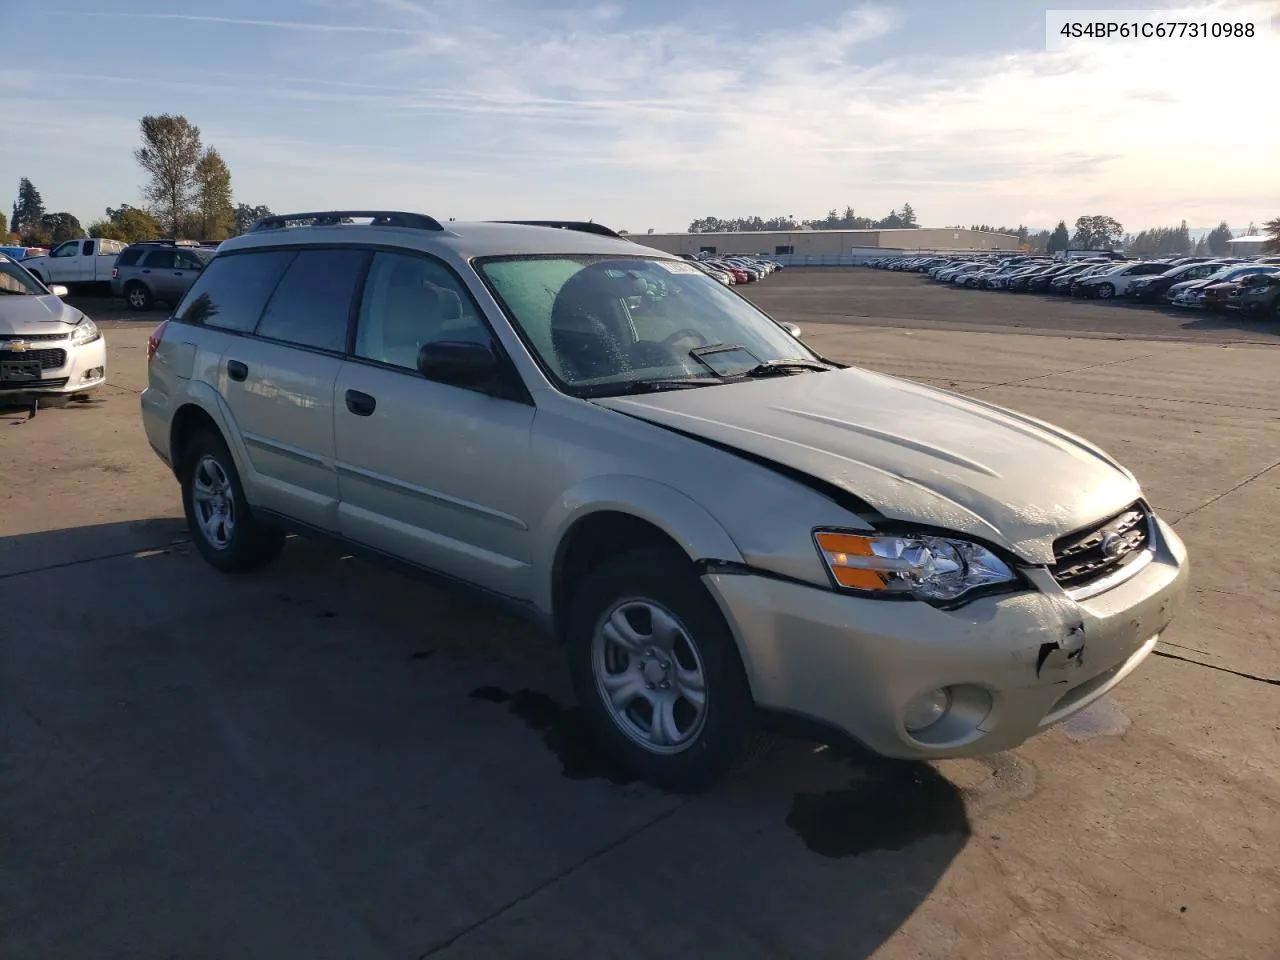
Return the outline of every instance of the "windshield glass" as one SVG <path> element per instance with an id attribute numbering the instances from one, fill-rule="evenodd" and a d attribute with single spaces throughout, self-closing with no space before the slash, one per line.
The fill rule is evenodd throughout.
<path id="1" fill-rule="evenodd" d="M 821 363 L 820 359 L 749 302 L 684 261 L 580 255 L 492 258 L 477 261 L 477 268 L 544 369 L 570 394 L 595 396 L 620 393 L 645 382 L 681 380 L 714 383 L 723 378 L 747 373 L 757 366 L 791 359 Z"/>
<path id="2" fill-rule="evenodd" d="M 30 295 L 39 296 L 48 293 L 25 270 L 6 257 L 0 256 L 0 295 Z"/>

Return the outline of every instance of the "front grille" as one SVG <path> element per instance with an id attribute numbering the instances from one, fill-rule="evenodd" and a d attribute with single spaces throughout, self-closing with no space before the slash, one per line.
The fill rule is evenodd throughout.
<path id="1" fill-rule="evenodd" d="M 0 392 L 7 391 L 25 391 L 50 389 L 63 387 L 67 384 L 69 377 L 36 380 L 18 381 L 6 381 L 0 380 Z"/>
<path id="2" fill-rule="evenodd" d="M 24 362 L 28 363 L 39 362 L 41 370 L 58 369 L 66 364 L 66 351 L 62 349 L 51 349 L 16 351 L 11 351 L 0 349 L 0 361 L 7 362 Z"/>
<path id="3" fill-rule="evenodd" d="M 1118 570 L 1137 559 L 1150 544 L 1149 516 L 1142 504 L 1134 504 L 1121 513 L 1091 528 L 1059 538 L 1054 545 L 1055 562 L 1049 569 L 1055 580 L 1066 589 L 1083 587 Z"/>

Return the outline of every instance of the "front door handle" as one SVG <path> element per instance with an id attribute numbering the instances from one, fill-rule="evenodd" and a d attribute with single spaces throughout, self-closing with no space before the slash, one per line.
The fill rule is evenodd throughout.
<path id="1" fill-rule="evenodd" d="M 227 363 L 227 371 L 230 378 L 234 381 L 241 382 L 245 381 L 248 375 L 248 368 L 246 364 L 242 362 L 230 359 Z"/>
<path id="2" fill-rule="evenodd" d="M 348 410 L 352 413 L 359 416 L 371 416 L 376 409 L 376 399 L 372 396 L 356 390 L 347 390 L 345 394 L 345 400 Z"/>

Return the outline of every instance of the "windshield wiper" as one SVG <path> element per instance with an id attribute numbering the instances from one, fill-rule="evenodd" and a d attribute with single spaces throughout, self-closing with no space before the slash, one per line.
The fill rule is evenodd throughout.
<path id="1" fill-rule="evenodd" d="M 699 377 L 695 378 L 684 378 L 642 380 L 616 384 L 599 384 L 585 388 L 581 395 L 588 398 L 597 397 L 632 395 L 718 385 L 726 382 L 721 379 Z"/>
<path id="2" fill-rule="evenodd" d="M 815 360 L 796 358 L 787 358 L 762 363 L 743 372 L 743 376 L 766 376 L 791 373 L 799 371 L 828 371 L 834 369 L 831 365 Z"/>

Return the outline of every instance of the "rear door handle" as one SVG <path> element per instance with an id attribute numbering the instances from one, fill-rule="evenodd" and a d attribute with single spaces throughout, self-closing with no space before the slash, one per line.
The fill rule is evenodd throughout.
<path id="1" fill-rule="evenodd" d="M 376 399 L 372 396 L 356 390 L 347 390 L 345 394 L 345 400 L 348 410 L 352 413 L 359 416 L 371 416 L 376 409 Z"/>
<path id="2" fill-rule="evenodd" d="M 234 381 L 241 382 L 245 381 L 248 375 L 248 366 L 242 362 L 230 359 L 227 363 L 227 371 L 230 378 Z"/>

